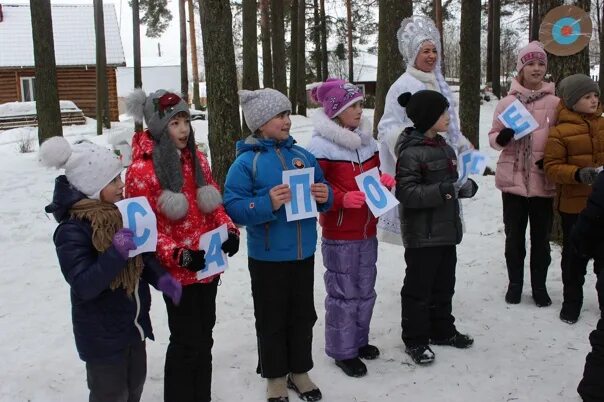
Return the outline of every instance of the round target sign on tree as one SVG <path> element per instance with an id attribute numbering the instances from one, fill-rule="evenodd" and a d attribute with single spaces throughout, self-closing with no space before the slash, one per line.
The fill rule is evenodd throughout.
<path id="1" fill-rule="evenodd" d="M 546 51 L 552 54 L 560 56 L 568 56 L 580 52 L 584 47 L 588 45 L 592 34 L 592 22 L 588 13 L 579 7 L 570 5 L 565 5 L 554 8 L 547 13 L 541 24 L 539 34 L 539 39 L 543 44 Z"/>

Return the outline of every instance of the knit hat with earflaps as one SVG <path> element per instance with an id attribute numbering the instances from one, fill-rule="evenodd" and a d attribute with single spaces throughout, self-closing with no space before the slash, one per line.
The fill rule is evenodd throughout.
<path id="1" fill-rule="evenodd" d="M 72 146 L 64 137 L 56 136 L 48 139 L 40 146 L 39 155 L 41 163 L 46 166 L 65 170 L 65 175 L 70 184 L 89 198 L 99 200 L 101 191 L 120 174 L 123 169 L 120 159 L 115 153 L 108 149 L 88 141 L 83 141 L 76 143 Z"/>
<path id="2" fill-rule="evenodd" d="M 171 220 L 178 220 L 183 218 L 187 213 L 189 207 L 187 199 L 182 192 L 183 182 L 182 170 L 179 153 L 168 132 L 168 124 L 173 117 L 180 113 L 191 116 L 187 103 L 177 94 L 163 90 L 159 90 L 147 96 L 141 89 L 137 89 L 126 97 L 127 112 L 138 122 L 142 123 L 144 119 L 152 138 L 156 144 L 152 154 L 154 169 L 163 190 L 158 200 L 158 209 Z M 190 151 L 193 163 L 197 188 L 196 198 L 198 207 L 203 213 L 210 213 L 222 203 L 221 193 L 212 185 L 207 185 L 198 159 L 193 129 L 191 125 L 186 149 Z"/>

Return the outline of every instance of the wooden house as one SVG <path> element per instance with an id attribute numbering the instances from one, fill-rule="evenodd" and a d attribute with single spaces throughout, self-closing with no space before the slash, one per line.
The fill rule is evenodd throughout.
<path id="1" fill-rule="evenodd" d="M 96 55 L 93 4 L 52 4 L 52 16 L 59 99 L 73 101 L 87 116 L 95 118 L 96 114 Z M 29 4 L 0 4 L 0 103 L 20 101 L 35 101 L 36 97 L 34 87 L 35 71 L 30 8 Z M 125 61 L 115 8 L 112 4 L 105 4 L 104 11 L 108 88 L 109 96 L 110 118 L 113 122 L 119 120 L 116 80 L 116 67 L 125 65 Z"/>

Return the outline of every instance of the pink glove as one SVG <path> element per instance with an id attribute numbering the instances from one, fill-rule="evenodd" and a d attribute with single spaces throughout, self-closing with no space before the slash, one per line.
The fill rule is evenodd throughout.
<path id="1" fill-rule="evenodd" d="M 158 281 L 157 287 L 167 296 L 171 298 L 172 302 L 177 306 L 180 302 L 182 294 L 182 285 L 175 279 L 169 274 L 164 274 Z"/>
<path id="2" fill-rule="evenodd" d="M 343 203 L 344 208 L 361 208 L 365 202 L 366 197 L 364 193 L 360 191 L 351 191 L 344 194 Z"/>
<path id="3" fill-rule="evenodd" d="M 389 189 L 390 189 L 395 186 L 396 182 L 394 178 L 390 175 L 386 173 L 382 173 L 380 177 L 380 183 Z"/>
<path id="4" fill-rule="evenodd" d="M 122 228 L 117 231 L 114 235 L 112 240 L 112 244 L 117 251 L 125 260 L 128 259 L 128 255 L 130 250 L 136 249 L 136 245 L 133 239 L 134 234 L 131 230 L 126 228 Z"/>

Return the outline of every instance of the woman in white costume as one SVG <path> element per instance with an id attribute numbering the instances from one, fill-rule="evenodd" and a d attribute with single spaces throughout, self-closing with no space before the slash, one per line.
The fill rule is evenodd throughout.
<path id="1" fill-rule="evenodd" d="M 407 66 L 406 70 L 391 86 L 386 96 L 384 113 L 378 125 L 378 136 L 381 166 L 382 171 L 391 175 L 395 176 L 396 158 L 394 148 L 398 138 L 405 128 L 414 125 L 407 116 L 404 108 L 399 105 L 397 98 L 403 93 L 407 92 L 414 93 L 420 90 L 428 89 L 439 92 L 446 97 L 449 103 L 450 125 L 445 137 L 447 141 L 458 154 L 474 147 L 460 131 L 456 107 L 457 103 L 454 98 L 441 70 L 441 49 L 440 35 L 433 21 L 425 16 L 413 16 L 403 20 L 397 34 L 399 50 Z M 382 230 L 381 239 L 392 243 L 401 244 L 399 212 L 397 207 L 380 217 L 378 227 Z"/>

